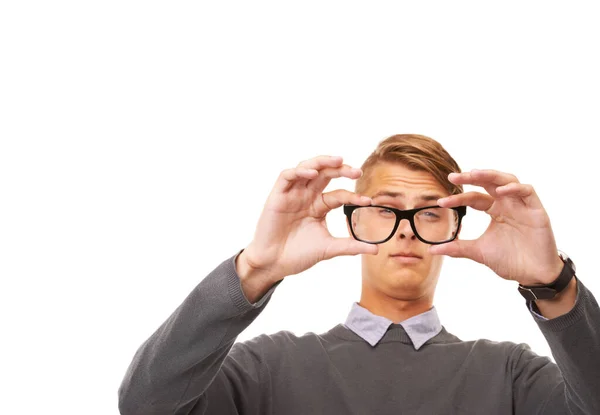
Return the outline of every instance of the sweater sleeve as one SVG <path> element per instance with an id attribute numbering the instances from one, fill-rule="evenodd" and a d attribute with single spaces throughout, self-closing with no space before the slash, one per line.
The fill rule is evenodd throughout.
<path id="1" fill-rule="evenodd" d="M 194 408 L 194 413 L 203 413 L 205 393 L 215 378 L 222 379 L 221 368 L 237 337 L 262 312 L 281 280 L 274 284 L 258 302 L 251 304 L 243 294 L 240 280 L 235 268 L 235 261 L 240 252 L 224 261 L 202 280 L 170 316 L 137 350 L 126 372 L 118 391 L 119 409 L 122 415 L 144 414 L 177 415 L 189 414 Z M 234 374 L 245 379 L 255 379 L 262 376 L 260 364 L 251 364 L 253 357 L 244 353 L 244 348 L 237 346 L 235 355 L 229 357 L 229 361 L 236 362 L 232 357 L 243 357 L 247 360 L 237 367 L 240 371 Z M 211 388 L 212 393 L 227 393 L 226 388 Z"/>
<path id="2" fill-rule="evenodd" d="M 600 414 L 600 339 L 600 308 L 594 296 L 578 278 L 577 281 L 577 294 L 575 306 L 568 313 L 553 319 L 541 319 L 528 307 L 534 319 L 549 344 L 556 365 L 548 357 L 536 355 L 525 343 L 518 346 L 512 354 L 513 390 L 515 414 L 568 414 L 575 415 Z"/>

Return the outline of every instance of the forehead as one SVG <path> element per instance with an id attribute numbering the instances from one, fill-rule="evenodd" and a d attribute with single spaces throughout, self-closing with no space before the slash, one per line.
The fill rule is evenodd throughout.
<path id="1" fill-rule="evenodd" d="M 388 194 L 399 193 L 403 194 L 398 198 L 415 199 L 420 199 L 426 196 L 433 196 L 426 198 L 431 199 L 446 196 L 450 193 L 428 172 L 410 169 L 403 165 L 388 163 L 381 163 L 373 167 L 370 176 L 369 185 L 367 191 L 365 192 L 367 196 L 373 197 L 379 194 Z M 380 196 L 389 198 L 391 196 Z"/>

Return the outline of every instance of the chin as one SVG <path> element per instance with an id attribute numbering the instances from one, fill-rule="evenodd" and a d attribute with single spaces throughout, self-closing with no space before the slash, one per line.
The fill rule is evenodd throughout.
<path id="1" fill-rule="evenodd" d="M 422 285 L 425 279 L 421 274 L 410 269 L 402 268 L 400 269 L 396 269 L 391 272 L 387 273 L 387 282 L 393 285 L 412 286 L 410 287 Z"/>
<path id="2" fill-rule="evenodd" d="M 407 301 L 422 298 L 425 292 L 425 288 L 422 283 L 415 283 L 407 281 L 394 281 L 396 282 L 389 283 L 385 290 L 388 296 L 398 299 L 405 300 Z"/>
<path id="3" fill-rule="evenodd" d="M 410 266 L 394 266 L 388 267 L 388 274 L 392 275 L 396 275 L 411 276 L 421 279 L 423 279 L 423 272 L 420 266 Z"/>

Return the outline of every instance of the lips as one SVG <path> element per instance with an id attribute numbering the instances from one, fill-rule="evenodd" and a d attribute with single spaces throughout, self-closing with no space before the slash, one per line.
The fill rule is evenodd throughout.
<path id="1" fill-rule="evenodd" d="M 401 264 L 402 267 L 415 266 L 421 263 L 422 257 L 414 252 L 398 252 L 390 255 L 390 260 L 397 264 Z"/>
<path id="2" fill-rule="evenodd" d="M 400 252 L 398 253 L 390 254 L 391 257 L 407 257 L 418 258 L 422 258 L 421 256 L 415 253 L 409 252 Z"/>

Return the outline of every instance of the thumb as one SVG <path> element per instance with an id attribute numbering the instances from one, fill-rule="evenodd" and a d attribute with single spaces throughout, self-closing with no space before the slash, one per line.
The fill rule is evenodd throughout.
<path id="1" fill-rule="evenodd" d="M 477 246 L 476 240 L 455 240 L 448 243 L 437 245 L 431 245 L 428 249 L 429 253 L 436 255 L 446 255 L 451 257 L 466 258 L 471 259 L 482 264 L 482 260 L 480 252 Z"/>
<path id="2" fill-rule="evenodd" d="M 323 259 L 325 260 L 344 255 L 373 254 L 377 254 L 379 249 L 377 245 L 361 242 L 351 238 L 333 238 L 333 240 L 327 248 Z"/>

